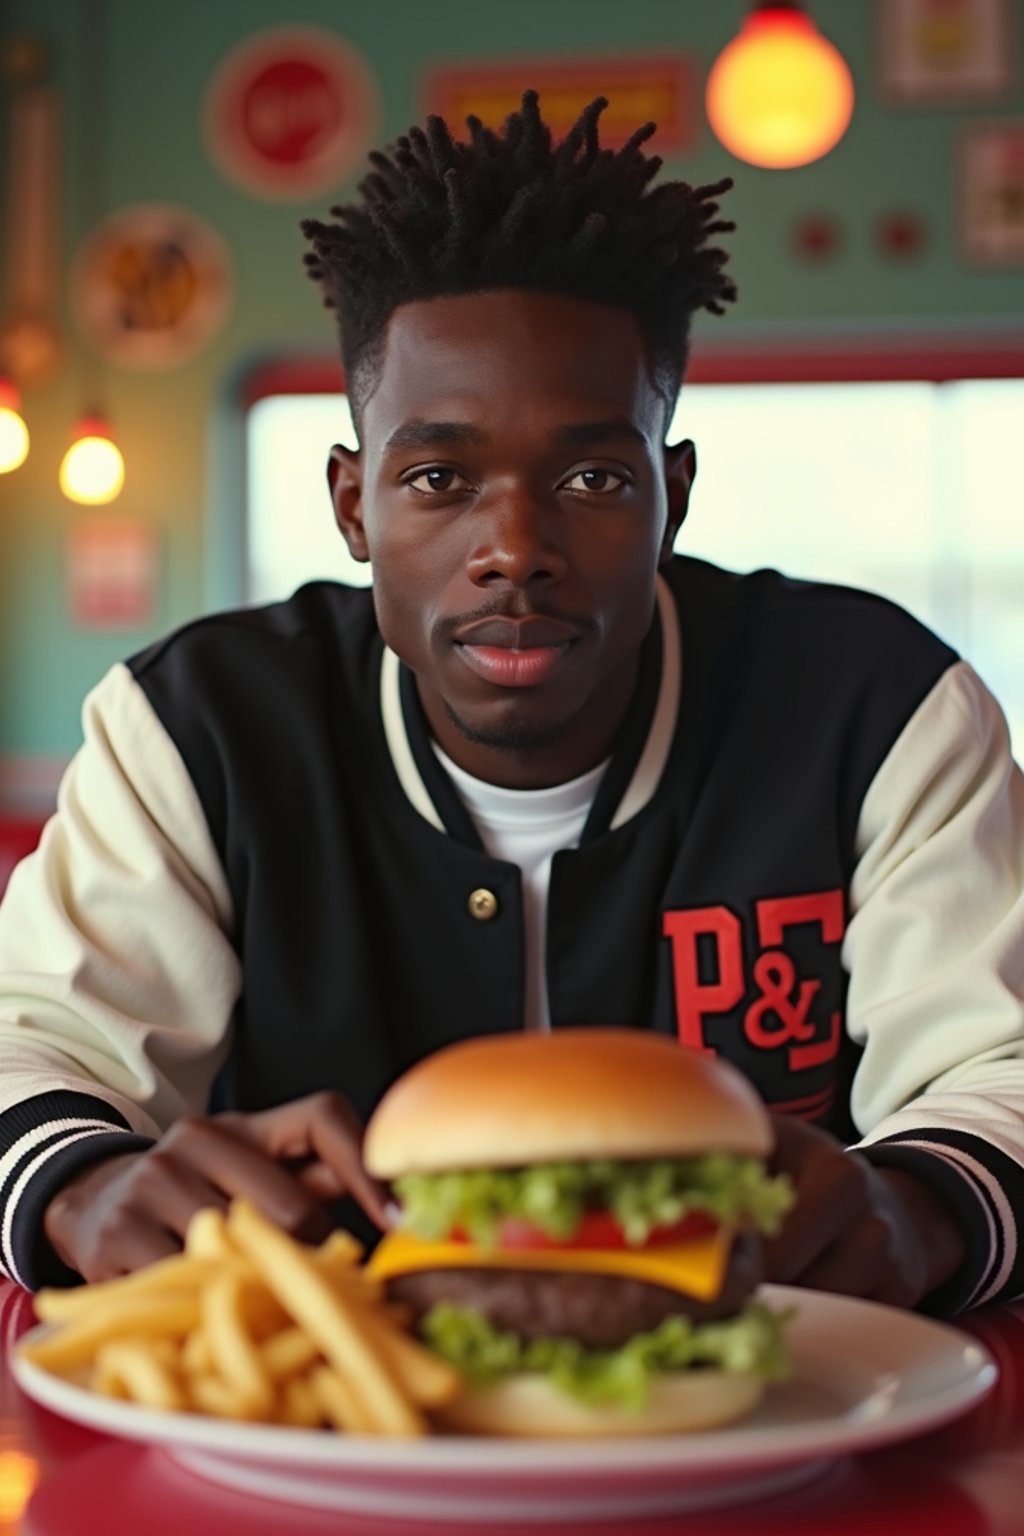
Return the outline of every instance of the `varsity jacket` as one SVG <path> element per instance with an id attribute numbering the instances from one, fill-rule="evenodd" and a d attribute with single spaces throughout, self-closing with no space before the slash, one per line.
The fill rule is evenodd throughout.
<path id="1" fill-rule="evenodd" d="M 1003 715 L 972 669 L 904 611 L 873 595 L 759 572 L 743 576 L 676 556 L 659 575 L 657 615 L 643 646 L 637 687 L 578 845 L 553 855 L 545 964 L 553 1028 L 605 1023 L 656 1030 L 736 1063 L 773 1108 L 817 1122 L 879 1164 L 906 1167 L 929 1180 L 955 1208 L 969 1238 L 968 1262 L 928 1307 L 947 1312 L 1024 1292 L 1015 1211 L 1024 1209 L 1024 781 L 1011 759 Z M 52 1193 L 90 1159 L 149 1144 L 178 1117 L 226 1104 L 257 1110 L 328 1086 L 342 1091 L 365 1119 L 389 1083 L 419 1057 L 460 1038 L 524 1027 L 524 945 L 519 868 L 491 858 L 433 750 L 412 676 L 380 639 L 370 592 L 315 582 L 279 605 L 201 618 L 111 671 L 84 703 L 84 743 L 69 767 L 38 851 L 15 869 L 0 916 L 0 1263 L 25 1285 L 72 1279 L 43 1240 L 41 1215 Z"/>

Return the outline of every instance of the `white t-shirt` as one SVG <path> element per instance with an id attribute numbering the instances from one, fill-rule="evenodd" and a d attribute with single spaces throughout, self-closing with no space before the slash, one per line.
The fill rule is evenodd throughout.
<path id="1" fill-rule="evenodd" d="M 435 755 L 450 776 L 478 830 L 484 848 L 491 857 L 521 867 L 524 913 L 526 989 L 524 1026 L 528 1029 L 549 1030 L 550 1021 L 545 968 L 547 899 L 552 856 L 558 850 L 577 846 L 607 760 L 578 778 L 546 789 L 520 790 L 499 787 L 473 777 L 452 762 L 434 742 Z"/>

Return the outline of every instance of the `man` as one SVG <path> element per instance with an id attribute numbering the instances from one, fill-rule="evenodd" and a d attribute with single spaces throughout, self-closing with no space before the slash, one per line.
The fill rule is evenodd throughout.
<path id="1" fill-rule="evenodd" d="M 328 473 L 337 522 L 354 556 L 373 564 L 372 594 L 317 582 L 271 608 L 203 618 L 111 672 L 85 703 L 85 737 L 38 853 L 17 871 L 0 917 L 2 1263 L 22 1283 L 108 1277 L 175 1250 L 194 1209 L 244 1192 L 297 1234 L 317 1238 L 344 1194 L 382 1225 L 386 1195 L 361 1168 L 360 1127 L 389 1081 L 423 1054 L 473 1033 L 601 1022 L 656 1029 L 736 1061 L 776 1111 L 779 1165 L 794 1176 L 798 1204 L 767 1256 L 769 1277 L 945 1312 L 1024 1290 L 1013 1211 L 1024 1197 L 1024 791 L 999 710 L 971 669 L 906 614 L 873 596 L 756 573 L 745 578 L 672 555 L 696 468 L 692 442 L 665 445 L 695 309 L 718 311 L 736 295 L 716 246 L 718 186 L 649 185 L 661 162 L 642 153 L 650 124 L 615 155 L 598 147 L 599 100 L 554 150 L 532 92 L 498 135 L 470 119 L 471 141 L 456 144 L 438 118 L 377 156 L 358 203 L 308 225 L 312 272 L 337 310 L 360 450 L 333 448 Z M 217 1075 L 230 1112 L 207 1114 Z"/>

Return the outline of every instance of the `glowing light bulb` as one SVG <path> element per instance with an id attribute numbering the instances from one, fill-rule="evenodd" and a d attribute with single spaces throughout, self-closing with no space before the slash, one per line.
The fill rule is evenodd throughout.
<path id="1" fill-rule="evenodd" d="M 0 1527 L 9 1528 L 23 1513 L 38 1480 L 38 1463 L 17 1449 L 0 1449 Z"/>
<path id="2" fill-rule="evenodd" d="M 747 17 L 738 36 L 718 56 L 711 70 L 706 89 L 706 107 L 711 127 L 724 146 L 739 159 L 763 167 L 781 169 L 810 163 L 826 154 L 841 138 L 851 118 L 855 93 L 850 71 L 840 53 L 817 30 L 812 20 L 799 9 L 780 4 L 760 6 Z"/>
<path id="3" fill-rule="evenodd" d="M 69 499 L 83 504 L 96 505 L 112 501 L 120 494 L 126 478 L 123 458 L 113 439 L 108 425 L 101 417 L 86 417 L 75 428 L 74 439 L 61 464 L 59 478 L 61 489 Z"/>
<path id="4" fill-rule="evenodd" d="M 20 395 L 10 380 L 0 374 L 0 473 L 10 472 L 18 468 L 26 459 L 30 444 L 29 432 L 20 412 Z"/>

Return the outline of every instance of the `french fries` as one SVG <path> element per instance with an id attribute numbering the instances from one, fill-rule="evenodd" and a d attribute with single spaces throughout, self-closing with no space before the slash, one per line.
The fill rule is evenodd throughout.
<path id="1" fill-rule="evenodd" d="M 43 1290 L 36 1297 L 37 1316 L 55 1327 L 44 1337 L 20 1346 L 27 1360 L 100 1393 L 163 1411 L 181 1411 L 242 1420 L 374 1435 L 415 1436 L 429 1432 L 428 1411 L 451 1402 L 462 1386 L 458 1374 L 410 1334 L 404 1312 L 385 1303 L 380 1282 L 369 1278 L 359 1264 L 362 1250 L 351 1234 L 336 1232 L 315 1250 L 293 1240 L 245 1200 L 234 1201 L 226 1216 L 213 1209 L 198 1212 L 190 1225 L 183 1252 L 125 1277 L 72 1290 Z"/>
<path id="2" fill-rule="evenodd" d="M 387 1425 L 386 1434 L 417 1435 L 426 1432 L 425 1419 L 415 1404 L 405 1398 L 390 1365 L 360 1322 L 352 1300 L 318 1268 L 313 1258 L 249 1204 L 238 1201 L 229 1213 L 227 1230 L 272 1293 L 317 1344 L 325 1358 L 345 1379 L 343 1394 L 337 1394 L 333 1380 L 320 1400 L 339 1428 L 347 1416 L 341 1400 L 352 1398 L 366 1409 L 356 1416 L 369 1422 Z M 314 1380 L 323 1380 L 323 1372 L 316 1372 Z"/>

